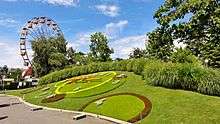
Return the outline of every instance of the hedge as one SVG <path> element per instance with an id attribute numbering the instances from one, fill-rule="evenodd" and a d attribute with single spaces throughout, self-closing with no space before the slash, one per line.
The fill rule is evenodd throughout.
<path id="1" fill-rule="evenodd" d="M 134 72 L 135 74 L 142 75 L 148 84 L 156 86 L 160 86 L 168 88 L 177 89 L 181 89 L 195 91 L 205 94 L 211 95 L 215 95 L 220 96 L 220 73 L 219 71 L 196 64 L 190 63 L 179 63 L 163 62 L 159 60 L 141 59 L 129 59 L 131 60 L 126 60 L 110 62 L 98 63 L 93 63 L 89 65 L 77 66 L 59 71 L 54 72 L 47 75 L 39 79 L 39 84 L 41 85 L 55 82 L 59 81 L 76 76 L 93 73 L 107 71 L 125 71 Z"/>

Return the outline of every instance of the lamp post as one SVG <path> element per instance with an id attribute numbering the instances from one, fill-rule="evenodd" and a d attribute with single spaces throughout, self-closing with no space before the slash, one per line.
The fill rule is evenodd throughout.
<path id="1" fill-rule="evenodd" d="M 2 77 L 2 80 L 3 92 L 5 94 L 4 82 L 5 76 L 4 74 Z"/>
<path id="2" fill-rule="evenodd" d="M 0 67 L 0 75 L 2 83 L 3 92 L 4 94 L 4 79 L 6 75 L 7 77 L 8 69 L 7 65 L 4 65 L 4 67 Z"/>

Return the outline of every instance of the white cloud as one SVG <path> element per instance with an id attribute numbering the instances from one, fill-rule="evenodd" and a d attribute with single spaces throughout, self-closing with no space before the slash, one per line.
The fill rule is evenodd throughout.
<path id="1" fill-rule="evenodd" d="M 11 40 L 6 39 L 2 38 L 0 38 L 1 39 L 0 46 L 1 49 L 0 50 L 1 55 L 0 56 L 0 66 L 7 65 L 8 67 L 21 68 L 23 67 L 23 62 L 21 57 L 19 53 L 19 49 L 18 42 L 14 42 Z"/>
<path id="2" fill-rule="evenodd" d="M 145 2 L 143 3 L 148 2 L 152 2 L 154 0 L 133 0 L 131 1 L 138 2 Z"/>
<path id="3" fill-rule="evenodd" d="M 19 23 L 15 20 L 11 18 L 6 18 L 8 17 L 4 18 L 6 17 L 0 17 L 0 26 L 3 27 L 16 27 L 18 24 Z"/>
<path id="4" fill-rule="evenodd" d="M 138 35 L 134 36 L 130 36 L 115 40 L 115 41 L 110 42 L 110 46 L 114 49 L 114 53 L 112 57 L 115 58 L 119 57 L 122 58 L 128 58 L 129 53 L 134 49 L 132 48 L 136 48 L 136 47 L 144 49 L 145 47 L 146 39 L 146 35 Z"/>
<path id="5" fill-rule="evenodd" d="M 121 20 L 117 22 L 112 22 L 105 25 L 105 27 L 101 29 L 97 29 L 92 31 L 86 32 L 82 32 L 77 34 L 74 39 L 69 42 L 68 47 L 70 47 L 70 46 L 77 50 L 83 51 L 84 52 L 88 52 L 89 50 L 90 38 L 91 34 L 94 34 L 96 32 L 101 32 L 107 36 L 110 43 L 111 45 L 112 43 L 112 47 L 117 47 L 118 42 L 117 41 L 121 42 L 121 41 L 125 42 L 127 40 L 131 40 L 135 41 L 138 40 L 138 37 L 134 37 L 136 36 L 120 39 L 118 39 L 121 31 L 128 25 L 128 21 L 126 20 Z M 124 43 L 120 44 L 119 42 L 119 46 L 122 45 L 124 45 Z M 124 49 L 123 53 L 125 53 L 125 50 L 124 48 L 123 51 Z M 129 51 L 126 52 L 127 54 Z M 116 40 L 117 39 L 119 40 Z"/>
<path id="6" fill-rule="evenodd" d="M 101 4 L 103 5 L 96 5 L 95 8 L 102 13 L 107 16 L 114 17 L 118 16 L 119 14 L 119 12 L 120 8 L 118 6 L 114 5 L 107 5 Z"/>
<path id="7" fill-rule="evenodd" d="M 118 22 L 114 23 L 112 22 L 108 24 L 106 24 L 105 29 L 105 33 L 112 39 L 116 38 L 119 34 L 120 36 L 121 31 L 128 25 L 128 21 L 126 20 L 121 20 Z"/>
<path id="8" fill-rule="evenodd" d="M 41 0 L 42 2 L 46 2 L 50 4 L 56 5 L 69 6 L 76 6 L 78 4 L 79 0 Z"/>
<path id="9" fill-rule="evenodd" d="M 26 1 L 34 1 L 38 2 L 47 3 L 53 5 L 68 6 L 76 6 L 79 2 L 79 0 L 2 0 L 5 1 L 10 2 L 23 1 L 21 2 Z"/>
<path id="10" fill-rule="evenodd" d="M 114 54 L 111 56 L 114 58 L 119 58 L 117 57 L 124 58 L 128 58 L 129 53 L 135 48 L 137 47 L 143 49 L 145 48 L 146 40 L 146 35 L 136 35 L 134 36 L 130 36 L 113 40 L 111 40 L 110 39 L 109 46 L 114 49 Z M 88 32 L 84 33 L 81 33 L 76 35 L 76 36 L 73 41 L 68 43 L 68 47 L 72 47 L 78 51 L 80 51 L 85 52 L 85 53 L 89 51 L 90 37 L 90 35 L 94 33 L 95 32 Z"/>
<path id="11" fill-rule="evenodd" d="M 14 2 L 18 0 L 2 0 L 5 1 L 10 2 Z"/>
<path id="12" fill-rule="evenodd" d="M 73 40 L 68 43 L 67 47 L 73 47 L 74 50 L 75 48 L 78 52 L 79 50 L 83 52 L 88 52 L 90 41 L 90 35 L 94 33 L 95 32 L 85 32 L 83 33 L 78 33 Z"/>

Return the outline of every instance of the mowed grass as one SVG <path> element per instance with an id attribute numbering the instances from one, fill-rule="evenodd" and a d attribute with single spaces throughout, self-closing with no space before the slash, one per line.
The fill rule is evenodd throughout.
<path id="1" fill-rule="evenodd" d="M 110 116 L 117 119 L 126 120 L 127 118 L 127 120 L 132 118 L 139 114 L 144 108 L 145 106 L 143 101 L 142 101 L 138 98 L 134 96 L 128 95 L 118 95 L 120 96 L 115 96 L 107 97 L 100 106 L 99 104 L 98 106 L 96 102 L 100 101 L 99 100 L 88 105 L 84 110 L 84 111 L 92 113 L 100 114 L 101 115 Z"/>
<path id="2" fill-rule="evenodd" d="M 117 72 L 120 73 L 124 73 L 128 75 L 128 77 L 125 81 L 123 85 L 109 92 L 99 95 L 88 97 L 78 98 L 68 97 L 60 101 L 53 103 L 45 104 L 41 103 L 42 99 L 34 97 L 39 95 L 43 91 L 39 91 L 25 95 L 25 100 L 31 103 L 50 107 L 66 109 L 71 110 L 79 110 L 82 106 L 88 102 L 97 98 L 111 94 L 125 92 L 130 92 L 140 94 L 146 96 L 152 103 L 152 109 L 150 114 L 140 122 L 143 124 L 202 124 L 216 124 L 220 123 L 220 97 L 210 96 L 204 95 L 190 91 L 176 90 L 150 86 L 145 83 L 142 77 L 129 72 Z M 11 92 L 10 94 L 19 95 L 20 90 L 15 92 Z M 115 113 L 108 113 L 108 116 L 113 117 Z M 55 84 L 49 84 L 48 87 L 54 87 Z M 55 89 L 51 88 L 48 92 L 49 93 Z M 119 114 L 117 118 L 123 118 Z M 129 113 L 130 109 L 124 111 Z"/>

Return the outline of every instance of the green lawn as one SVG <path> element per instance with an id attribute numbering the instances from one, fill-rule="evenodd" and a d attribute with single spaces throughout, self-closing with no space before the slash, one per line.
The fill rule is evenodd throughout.
<path id="1" fill-rule="evenodd" d="M 58 102 L 45 104 L 41 103 L 41 98 L 35 97 L 42 93 L 41 89 L 40 91 L 34 92 L 25 95 L 25 100 L 32 103 L 50 107 L 67 109 L 72 110 L 78 110 L 85 104 L 99 97 L 115 93 L 130 92 L 140 94 L 145 96 L 152 101 L 152 109 L 150 114 L 140 122 L 144 124 L 148 123 L 153 124 L 194 124 L 215 124 L 220 123 L 220 97 L 208 96 L 193 92 L 188 91 L 168 89 L 159 87 L 155 87 L 147 85 L 142 78 L 142 77 L 129 72 L 122 72 L 128 75 L 128 79 L 124 80 L 124 84 L 113 90 L 109 92 L 99 95 L 89 97 L 77 98 L 72 97 L 68 96 L 64 99 Z M 52 89 L 47 91 L 48 95 L 52 93 L 56 88 L 54 87 L 55 83 L 47 85 Z M 18 95 L 22 96 L 18 93 L 21 91 L 19 91 L 9 93 L 11 94 Z M 108 116 L 114 117 L 115 113 L 111 111 Z M 125 115 L 117 115 L 117 118 L 120 118 Z M 93 89 L 96 90 L 98 89 Z"/>
<path id="2" fill-rule="evenodd" d="M 95 113 L 103 115 L 111 116 L 114 118 L 120 119 L 123 120 L 130 119 L 134 117 L 140 113 L 144 108 L 144 102 L 142 101 L 138 98 L 134 96 L 128 95 L 121 95 L 117 96 L 107 97 L 105 101 L 101 105 L 97 105 L 97 101 L 92 103 L 85 108 L 84 111 L 92 113 Z"/>

